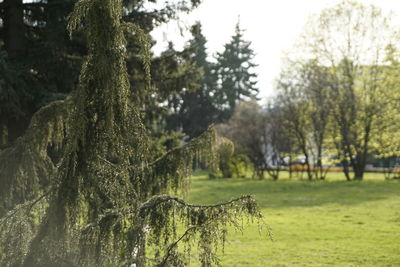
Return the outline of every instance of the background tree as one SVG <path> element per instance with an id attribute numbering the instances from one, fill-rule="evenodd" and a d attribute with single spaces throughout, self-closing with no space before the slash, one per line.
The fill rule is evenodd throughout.
<path id="1" fill-rule="evenodd" d="M 311 180 L 313 175 L 317 179 L 325 179 L 327 168 L 323 166 L 324 153 L 329 151 L 327 142 L 331 117 L 331 99 L 329 87 L 330 83 L 329 75 L 328 71 L 325 67 L 316 65 L 316 60 L 311 60 L 307 62 L 290 62 L 289 66 L 287 71 L 283 73 L 278 83 L 278 101 L 287 115 L 283 121 L 295 139 L 297 145 L 304 157 L 309 177 Z M 297 112 L 293 116 L 292 112 Z"/>
<path id="2" fill-rule="evenodd" d="M 307 173 L 308 180 L 313 180 L 312 163 L 312 156 L 310 150 L 310 140 L 309 135 L 310 125 L 310 121 L 308 116 L 309 106 L 305 98 L 305 94 L 300 83 L 300 74 L 294 69 L 292 69 L 282 73 L 277 86 L 279 91 L 276 99 L 278 106 L 282 113 L 282 122 L 285 128 L 287 128 L 288 132 L 294 146 L 292 151 L 303 156 L 303 165 L 305 166 Z"/>
<path id="3" fill-rule="evenodd" d="M 191 28 L 193 39 L 188 42 L 185 51 L 190 53 L 189 59 L 201 73 L 197 80 L 193 79 L 191 84 L 178 93 L 174 95 L 170 102 L 172 113 L 168 119 L 169 129 L 180 129 L 192 138 L 203 132 L 210 124 L 222 122 L 228 119 L 234 111 L 236 101 L 240 101 L 245 97 L 255 96 L 258 91 L 255 87 L 255 81 L 256 75 L 251 73 L 252 69 L 256 65 L 251 62 L 253 58 L 254 54 L 250 47 L 250 43 L 242 40 L 242 31 L 237 24 L 236 34 L 232 39 L 232 43 L 226 45 L 225 52 L 219 55 L 218 59 L 219 63 L 213 63 L 208 61 L 207 56 L 206 45 L 207 39 L 201 34 L 201 25 L 198 23 Z"/>
<path id="4" fill-rule="evenodd" d="M 359 180 L 363 178 L 367 157 L 371 150 L 371 142 L 377 137 L 378 123 L 386 112 L 387 100 L 383 95 L 385 75 L 383 75 L 385 67 L 385 49 L 388 44 L 398 43 L 398 34 L 392 29 L 390 16 L 384 16 L 379 8 L 372 6 L 366 6 L 353 1 L 343 1 L 336 6 L 323 11 L 317 16 L 312 17 L 299 44 L 303 57 L 296 53 L 294 62 L 307 62 L 311 57 L 317 59 L 316 65 L 329 69 L 329 94 L 333 104 L 332 108 L 333 128 L 337 137 L 334 141 L 344 165 L 349 164 L 354 172 L 354 179 Z"/>
<path id="5" fill-rule="evenodd" d="M 329 133 L 329 126 L 331 118 L 331 108 L 332 102 L 329 92 L 329 74 L 326 69 L 316 64 L 315 60 L 312 60 L 300 68 L 303 86 L 305 93 L 305 99 L 309 105 L 308 114 L 306 114 L 310 121 L 310 126 L 311 142 L 310 149 L 314 162 L 315 179 L 325 179 L 327 171 L 327 167 L 324 167 L 323 162 L 324 153 L 329 151 L 327 142 L 327 138 Z"/>
<path id="6" fill-rule="evenodd" d="M 245 41 L 243 38 L 243 31 L 238 22 L 235 29 L 235 34 L 232 36 L 231 41 L 224 46 L 224 51 L 221 53 L 217 53 L 216 58 L 217 62 L 215 68 L 218 80 L 219 89 L 213 96 L 219 105 L 219 109 L 224 111 L 223 120 L 227 120 L 233 115 L 237 100 L 238 101 L 246 98 L 249 99 L 256 96 L 258 92 L 257 84 L 256 80 L 257 74 L 254 73 L 254 69 L 257 65 L 253 62 L 254 52 L 251 48 L 251 42 Z"/>
<path id="7" fill-rule="evenodd" d="M 253 178 L 263 179 L 264 177 L 266 140 L 265 135 L 266 128 L 264 116 L 261 106 L 254 99 L 251 101 L 243 101 L 238 103 L 234 114 L 229 121 L 224 124 L 218 126 L 218 132 L 223 136 L 233 141 L 235 145 L 235 153 L 239 154 L 245 154 L 249 159 L 252 164 L 253 170 Z"/>
<path id="8" fill-rule="evenodd" d="M 191 50 L 191 54 L 190 57 L 195 66 L 201 73 L 201 74 L 197 81 L 197 87 L 192 90 L 187 89 L 181 96 L 182 103 L 174 118 L 181 125 L 183 132 L 192 138 L 197 136 L 203 132 L 212 124 L 220 121 L 221 113 L 217 105 L 213 96 L 218 89 L 216 85 L 216 77 L 212 71 L 213 65 L 207 58 L 208 56 L 206 48 L 207 40 L 201 31 L 201 27 L 200 23 L 196 23 L 191 29 L 193 39 L 189 41 L 187 48 Z"/>
<path id="9" fill-rule="evenodd" d="M 399 137 L 399 114 L 397 111 L 399 108 L 399 75 L 400 59 L 398 49 L 393 45 L 388 45 L 386 48 L 385 68 L 383 70 L 383 75 L 385 76 L 382 93 L 382 97 L 386 100 L 384 112 L 385 112 L 377 122 L 377 128 L 380 129 L 377 133 L 378 137 L 373 140 L 372 147 L 375 153 L 381 158 L 385 158 L 386 166 L 392 171 L 397 164 L 397 159 L 399 155 L 400 148 Z"/>
<path id="10" fill-rule="evenodd" d="M 0 4 L 0 15 L 3 22 L 0 26 L 0 48 L 3 53 L 6 68 L 11 70 L 9 79 L 3 77 L 3 85 L 0 92 L 2 104 L 1 116 L 2 133 L 3 139 L 7 139 L 7 143 L 13 142 L 16 138 L 22 134 L 28 125 L 33 113 L 41 107 L 51 101 L 65 97 L 74 86 L 81 62 L 81 56 L 85 51 L 79 39 L 69 41 L 65 30 L 66 24 L 65 18 L 72 9 L 74 1 L 66 0 L 36 1 L 27 3 L 21 0 L 6 0 Z M 47 66 L 52 66 L 51 70 Z"/>
<path id="11" fill-rule="evenodd" d="M 285 126 L 283 122 L 284 117 L 284 113 L 277 103 L 272 103 L 272 101 L 266 105 L 264 117 L 265 123 L 265 135 L 264 139 L 265 145 L 264 144 L 265 162 L 265 169 L 269 176 L 274 180 L 278 180 L 280 175 L 281 167 L 284 165 L 289 165 L 290 167 L 290 162 L 288 162 L 292 153 L 293 146 L 293 142 L 288 130 Z"/>
<path id="12" fill-rule="evenodd" d="M 171 42 L 168 49 L 162 53 L 160 57 L 154 59 L 153 82 L 158 91 L 153 99 L 144 110 L 149 122 L 153 121 L 157 121 L 165 124 L 160 128 L 163 130 L 182 132 L 182 124 L 179 119 L 180 119 L 179 113 L 182 108 L 183 103 L 182 99 L 182 95 L 188 92 L 191 92 L 200 86 L 198 82 L 201 75 L 201 71 L 190 58 L 193 52 L 192 48 L 186 48 L 181 51 L 176 51 L 174 48 Z M 164 106 L 159 104 L 165 102 Z M 156 117 L 152 119 L 150 116 Z"/>

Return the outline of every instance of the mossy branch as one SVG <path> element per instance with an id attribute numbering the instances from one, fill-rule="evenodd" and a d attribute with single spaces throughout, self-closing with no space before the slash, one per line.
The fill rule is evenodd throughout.
<path id="1" fill-rule="evenodd" d="M 256 211 L 256 207 L 253 206 L 254 202 L 254 196 L 250 195 L 245 195 L 240 197 L 234 198 L 230 201 L 216 204 L 208 205 L 187 204 L 183 199 L 173 196 L 164 195 L 160 196 L 155 196 L 138 208 L 138 210 L 112 211 L 99 216 L 99 219 L 95 222 L 90 223 L 80 230 L 83 234 L 87 233 L 90 229 L 101 225 L 105 221 L 119 217 L 138 213 L 143 218 L 148 217 L 148 212 L 154 209 L 158 206 L 163 204 L 166 202 L 175 202 L 182 207 L 189 208 L 198 208 L 202 209 L 217 208 L 232 205 L 239 202 L 248 203 L 247 208 L 248 213 L 257 218 L 262 218 L 262 214 Z"/>
<path id="2" fill-rule="evenodd" d="M 188 189 L 188 181 L 184 179 L 191 176 L 193 167 L 196 162 L 203 162 L 209 169 L 213 170 L 217 168 L 216 145 L 216 133 L 215 128 L 211 127 L 200 136 L 191 140 L 185 144 L 171 150 L 156 160 L 139 168 L 133 165 L 131 168 L 133 180 L 137 187 L 137 191 L 142 199 L 147 199 L 152 196 L 162 194 L 166 194 L 172 192 L 176 193 L 181 190 L 185 193 Z"/>
<path id="3" fill-rule="evenodd" d="M 143 212 L 144 214 L 146 210 L 151 210 L 155 208 L 157 206 L 166 202 L 172 201 L 183 207 L 190 208 L 198 208 L 202 209 L 215 208 L 227 206 L 240 202 L 245 202 L 250 201 L 249 203 L 254 201 L 254 196 L 250 195 L 245 195 L 243 196 L 234 198 L 229 201 L 226 202 L 209 205 L 188 204 L 182 199 L 177 197 L 169 196 L 158 196 L 154 197 L 141 206 L 139 209 L 143 217 Z M 252 211 L 249 210 L 249 214 L 253 214 L 255 215 L 257 214 Z M 260 214 L 256 215 L 262 217 L 261 216 Z"/>
<path id="4" fill-rule="evenodd" d="M 238 230 L 243 231 L 243 224 L 237 222 L 247 216 L 248 221 L 258 220 L 259 226 L 263 226 L 263 217 L 255 201 L 253 196 L 246 195 L 221 203 L 210 205 L 203 205 L 189 204 L 180 198 L 168 196 L 157 196 L 152 198 L 141 206 L 139 216 L 144 219 L 149 229 L 149 241 L 155 248 L 155 256 L 154 260 L 160 266 L 177 266 L 183 262 L 189 260 L 191 245 L 195 240 L 198 240 L 197 246 L 200 253 L 199 259 L 203 266 L 209 266 L 213 264 L 219 265 L 219 261 L 216 253 L 219 247 L 224 247 L 227 231 L 227 226 L 231 225 Z M 177 225 L 183 225 L 187 230 L 178 239 Z M 184 243 L 184 253 L 179 253 L 178 247 L 178 243 Z"/>

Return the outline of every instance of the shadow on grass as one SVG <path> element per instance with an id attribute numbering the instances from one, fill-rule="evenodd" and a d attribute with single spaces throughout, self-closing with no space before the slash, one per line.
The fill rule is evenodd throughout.
<path id="1" fill-rule="evenodd" d="M 325 205 L 332 203 L 343 205 L 356 205 L 368 201 L 376 201 L 398 196 L 400 197 L 400 181 L 387 181 L 383 180 L 377 181 L 348 182 L 344 181 L 316 181 L 312 182 L 302 181 L 278 181 L 274 182 L 269 180 L 229 179 L 208 179 L 204 176 L 199 178 L 195 178 L 192 182 L 189 198 L 190 202 L 195 203 L 213 203 L 227 200 L 235 196 L 246 194 L 250 194 L 255 195 L 257 200 L 262 208 L 308 207 Z"/>

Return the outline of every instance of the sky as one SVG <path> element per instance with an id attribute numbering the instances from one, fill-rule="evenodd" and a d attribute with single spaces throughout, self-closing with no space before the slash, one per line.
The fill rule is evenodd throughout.
<path id="1" fill-rule="evenodd" d="M 173 21 L 156 29 L 151 35 L 158 41 L 153 50 L 156 55 L 166 48 L 168 41 L 173 41 L 177 48 L 181 48 L 187 40 L 191 38 L 189 31 L 183 32 L 183 37 L 178 26 L 189 29 L 194 22 L 200 21 L 202 25 L 202 30 L 208 41 L 207 46 L 208 52 L 211 57 L 217 52 L 222 52 L 224 44 L 229 42 L 239 17 L 241 28 L 245 30 L 244 39 L 252 42 L 251 46 L 256 54 L 254 61 L 259 66 L 254 70 L 258 75 L 258 86 L 260 90 L 259 96 L 263 99 L 273 94 L 273 84 L 281 69 L 281 61 L 285 51 L 290 50 L 304 27 L 310 14 L 318 13 L 323 9 L 335 5 L 339 0 L 203 0 L 202 4 L 195 10 L 188 15 L 182 16 L 180 22 Z M 360 2 L 377 6 L 386 11 L 393 10 L 400 17 L 400 0 L 360 0 Z"/>

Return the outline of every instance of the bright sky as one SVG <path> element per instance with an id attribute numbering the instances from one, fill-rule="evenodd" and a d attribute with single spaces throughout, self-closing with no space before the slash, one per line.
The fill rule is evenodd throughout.
<path id="1" fill-rule="evenodd" d="M 290 49 L 302 30 L 310 14 L 317 13 L 322 9 L 333 5 L 339 1 L 335 0 L 223 0 L 204 0 L 199 8 L 182 18 L 188 29 L 196 21 L 200 21 L 202 25 L 202 30 L 208 41 L 207 48 L 210 55 L 222 51 L 224 44 L 230 41 L 230 37 L 234 34 L 234 30 L 239 15 L 241 27 L 246 30 L 244 38 L 252 43 L 252 47 L 256 54 L 255 62 L 259 65 L 256 70 L 258 74 L 258 84 L 260 91 L 260 97 L 265 97 L 271 95 L 273 91 L 273 81 L 280 72 L 281 60 L 286 50 Z M 189 31 L 182 37 L 179 33 L 177 22 L 172 22 L 159 28 L 152 33 L 157 42 L 154 50 L 156 54 L 166 48 L 168 40 L 174 42 L 177 48 L 181 48 L 185 41 L 191 38 Z M 387 11 L 392 10 L 400 15 L 400 0 L 359 0 L 367 5 L 371 3 Z"/>

